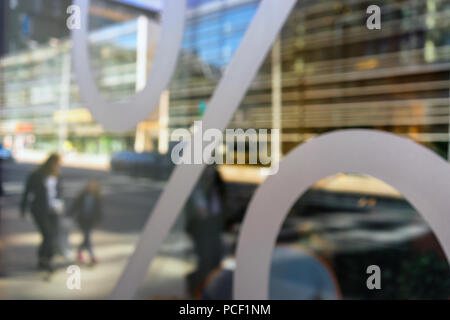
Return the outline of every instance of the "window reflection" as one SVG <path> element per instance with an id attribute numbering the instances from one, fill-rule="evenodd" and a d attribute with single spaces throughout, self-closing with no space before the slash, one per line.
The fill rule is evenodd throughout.
<path id="1" fill-rule="evenodd" d="M 93 242 L 99 242 L 102 276 L 90 270 L 99 290 L 88 291 L 88 298 L 108 296 L 123 264 L 131 253 L 138 235 L 172 170 L 170 133 L 179 128 L 190 128 L 204 113 L 215 89 L 238 47 L 259 5 L 260 0 L 189 0 L 182 46 L 177 66 L 169 86 L 162 95 L 158 109 L 134 129 L 124 134 L 108 133 L 93 119 L 81 98 L 72 71 L 70 34 L 66 26 L 68 0 L 12 0 L 0 2 L 0 129 L 4 198 L 2 215 L 7 221 L 2 232 L 7 244 L 0 262 L 0 272 L 13 279 L 33 275 L 34 249 L 38 242 L 38 234 L 30 221 L 19 228 L 17 206 L 26 175 L 51 152 L 57 151 L 63 155 L 63 173 L 67 180 L 67 199 L 69 203 L 86 180 L 94 176 L 103 186 L 107 215 Z M 382 30 L 367 30 L 366 25 L 368 1 L 330 0 L 298 2 L 228 127 L 245 129 L 281 129 L 281 157 L 297 146 L 325 132 L 350 128 L 368 128 L 392 132 L 424 145 L 446 159 L 449 155 L 450 0 L 402 1 L 386 0 L 381 4 Z M 389 186 L 366 176 L 341 174 L 316 183 L 295 205 L 280 235 L 280 244 L 301 246 L 302 257 L 319 254 L 339 284 L 339 293 L 334 296 L 352 299 L 397 298 L 448 298 L 448 266 L 432 232 L 417 213 Z M 144 86 L 159 40 L 162 0 L 136 6 L 129 1 L 92 0 L 89 14 L 91 66 L 100 91 L 106 99 L 126 101 Z M 138 297 L 189 297 L 183 279 L 198 263 L 191 239 L 184 229 L 186 217 L 182 216 L 161 250 Z M 247 205 L 257 186 L 265 180 L 258 165 L 220 165 L 217 169 L 226 186 L 227 194 L 223 233 L 225 260 L 217 270 L 231 270 L 237 236 Z M 0 293 L 13 298 L 59 297 L 59 290 L 40 292 L 40 282 L 33 282 L 31 291 L 22 287 L 0 287 Z M 364 286 L 366 264 L 381 264 L 383 272 L 383 291 L 369 293 Z M 210 298 L 217 297 L 204 284 L 192 291 L 197 297 Z M 293 252 L 282 250 L 274 255 L 284 261 Z M 311 294 L 300 297 L 317 298 L 331 297 Z M 70 240 L 79 241 L 80 234 L 75 232 Z M 285 264 L 276 264 L 282 271 Z"/>

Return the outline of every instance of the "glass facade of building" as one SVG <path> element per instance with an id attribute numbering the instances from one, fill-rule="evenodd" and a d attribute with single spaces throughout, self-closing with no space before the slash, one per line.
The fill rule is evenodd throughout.
<path id="1" fill-rule="evenodd" d="M 229 127 L 250 128 L 272 128 L 274 81 L 279 81 L 283 152 L 287 152 L 294 146 L 319 133 L 340 128 L 364 127 L 381 129 L 408 136 L 431 147 L 445 157 L 448 146 L 448 92 L 450 50 L 448 25 L 450 10 L 448 1 L 387 1 L 382 5 L 383 19 L 383 32 L 370 30 L 365 27 L 367 1 L 341 1 L 331 5 L 325 1 L 300 1 L 283 29 L 278 41 L 278 59 L 273 59 L 275 52 L 269 55 Z M 119 137 L 106 133 L 92 121 L 79 99 L 73 76 L 68 81 L 70 89 L 65 88 L 61 81 L 70 65 L 70 46 L 66 38 L 55 35 L 45 43 L 39 42 L 36 48 L 15 51 L 1 60 L 3 84 L 1 97 L 2 113 L 1 136 L 24 132 L 33 134 L 34 148 L 55 149 L 58 139 L 58 120 L 61 116 L 61 105 L 67 100 L 70 116 L 67 139 L 76 151 L 83 152 L 110 152 L 134 148 L 134 133 Z M 188 127 L 199 117 L 238 45 L 258 6 L 258 1 L 207 1 L 209 2 L 190 2 L 181 53 L 175 74 L 170 85 L 169 128 Z M 109 99 L 126 99 L 136 91 L 136 52 L 137 16 L 147 13 L 157 26 L 159 13 L 126 8 L 115 15 L 100 1 L 95 1 L 91 13 L 91 43 L 92 61 L 102 93 Z M 89 143 L 89 137 L 103 136 L 104 145 L 94 146 Z M 150 61 L 156 42 L 148 55 Z"/>

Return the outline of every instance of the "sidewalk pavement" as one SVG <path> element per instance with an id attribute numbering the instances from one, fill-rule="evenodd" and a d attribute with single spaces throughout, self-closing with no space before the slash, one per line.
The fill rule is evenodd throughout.
<path id="1" fill-rule="evenodd" d="M 41 238 L 29 217 L 25 220 L 20 220 L 18 210 L 4 205 L 0 213 L 1 221 L 0 227 L 1 237 L 1 262 L 3 266 L 0 277 L 0 299 L 107 299 L 116 283 L 138 239 L 138 233 L 120 233 L 101 231 L 95 231 L 93 237 L 94 249 L 99 260 L 99 264 L 94 266 L 80 265 L 81 271 L 81 290 L 71 290 L 67 288 L 66 283 L 68 276 L 65 269 L 72 264 L 78 264 L 74 261 L 66 261 L 61 257 L 55 258 L 55 266 L 58 268 L 49 279 L 45 273 L 36 270 L 36 250 Z M 189 241 L 182 232 L 174 232 L 169 235 L 160 251 L 159 255 L 154 259 L 147 276 L 136 296 L 137 299 L 167 298 L 185 298 L 184 277 L 193 269 L 193 260 L 186 255 L 186 245 Z M 78 244 L 81 240 L 80 232 L 74 232 L 70 237 L 71 244 Z"/>

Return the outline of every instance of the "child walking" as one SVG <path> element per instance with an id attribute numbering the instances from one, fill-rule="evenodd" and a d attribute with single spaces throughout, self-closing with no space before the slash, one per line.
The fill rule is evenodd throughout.
<path id="1" fill-rule="evenodd" d="M 75 199 L 69 212 L 70 215 L 76 220 L 79 227 L 83 234 L 83 240 L 78 249 L 78 253 L 77 257 L 80 262 L 85 263 L 87 262 L 82 252 L 85 250 L 89 253 L 91 263 L 94 264 L 99 263 L 93 251 L 91 239 L 91 233 L 94 227 L 100 222 L 102 214 L 101 201 L 101 192 L 99 183 L 95 180 L 90 180 L 86 186 Z"/>

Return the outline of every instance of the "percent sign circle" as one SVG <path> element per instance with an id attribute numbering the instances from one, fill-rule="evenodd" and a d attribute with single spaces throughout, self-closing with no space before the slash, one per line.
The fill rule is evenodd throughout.
<path id="1" fill-rule="evenodd" d="M 165 90 L 170 80 L 176 64 L 181 45 L 183 35 L 186 6 L 186 0 L 166 0 L 162 16 L 162 24 L 160 42 L 156 50 L 152 66 L 144 88 L 134 96 L 130 102 L 119 102 L 115 103 L 106 101 L 101 95 L 93 78 L 89 62 L 90 58 L 88 47 L 88 14 L 90 6 L 90 0 L 75 0 L 73 4 L 79 6 L 81 15 L 81 29 L 72 29 L 72 53 L 74 65 L 74 70 L 82 99 L 87 106 L 95 120 L 101 124 L 106 129 L 112 132 L 125 132 L 134 128 L 138 123 L 142 121 L 157 107 L 161 93 Z"/>
<path id="2" fill-rule="evenodd" d="M 235 299 L 267 299 L 269 290 L 268 285 L 272 253 L 281 226 L 294 203 L 312 184 L 328 176 L 338 173 L 364 173 L 380 179 L 390 184 L 404 195 L 424 218 L 436 235 L 446 254 L 447 260 L 450 256 L 450 215 L 447 210 L 450 206 L 450 165 L 436 154 L 411 140 L 375 130 L 341 130 L 325 134 L 311 140 L 297 147 L 284 157 L 280 163 L 278 174 L 268 177 L 255 193 L 246 212 L 238 244 L 233 291 Z"/>

